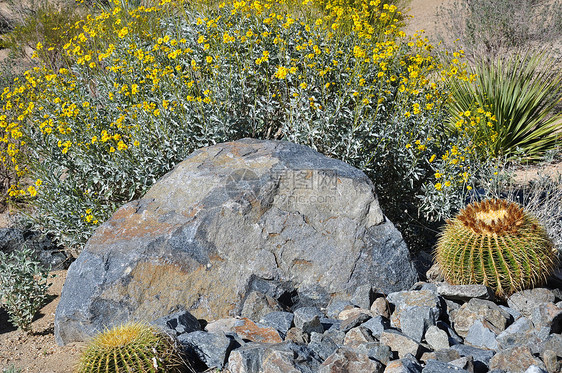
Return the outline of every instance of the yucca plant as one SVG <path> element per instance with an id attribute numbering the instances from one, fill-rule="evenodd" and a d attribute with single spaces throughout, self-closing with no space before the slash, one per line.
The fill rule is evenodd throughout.
<path id="1" fill-rule="evenodd" d="M 188 367 L 181 357 L 172 338 L 155 328 L 145 323 L 134 322 L 111 328 L 99 334 L 92 339 L 83 353 L 76 371 L 78 373 L 120 373 L 137 372 L 141 373 L 148 372 L 187 372 Z"/>
<path id="2" fill-rule="evenodd" d="M 489 108 L 497 121 L 474 123 L 482 129 L 481 133 L 493 137 L 486 141 L 489 153 L 495 157 L 503 156 L 510 160 L 519 159 L 527 161 L 536 161 L 547 151 L 553 149 L 561 140 L 562 115 L 555 112 L 556 106 L 562 99 L 562 75 L 558 72 L 554 62 L 546 53 L 523 53 L 508 57 L 482 58 L 469 68 L 470 73 L 477 75 L 474 80 L 451 80 L 452 99 L 448 108 L 455 123 L 464 112 L 474 107 Z"/>
<path id="3" fill-rule="evenodd" d="M 505 298 L 517 291 L 533 287 L 544 283 L 557 266 L 557 254 L 552 242 L 538 220 L 516 203 L 498 199 L 492 199 L 469 205 L 460 212 L 457 217 L 447 223 L 446 227 L 439 238 L 435 253 L 435 258 L 445 279 L 452 284 L 483 284 L 492 288 L 498 297 Z"/>

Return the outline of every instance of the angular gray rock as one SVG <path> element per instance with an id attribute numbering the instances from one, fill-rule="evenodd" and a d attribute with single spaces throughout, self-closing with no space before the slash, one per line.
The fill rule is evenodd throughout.
<path id="1" fill-rule="evenodd" d="M 331 335 L 327 333 L 323 334 L 313 332 L 310 337 L 310 341 L 307 348 L 311 349 L 323 362 L 326 359 L 338 349 L 342 343 L 338 344 Z"/>
<path id="2" fill-rule="evenodd" d="M 228 368 L 230 371 L 242 373 L 259 373 L 261 366 L 261 362 L 265 349 L 269 348 L 269 344 L 250 343 L 231 352 L 228 359 Z"/>
<path id="3" fill-rule="evenodd" d="M 490 370 L 497 369 L 505 370 L 511 373 L 524 373 L 530 366 L 534 365 L 542 369 L 545 369 L 543 362 L 539 359 L 532 355 L 530 350 L 526 347 L 517 347 L 501 351 L 492 357 L 489 366 Z"/>
<path id="4" fill-rule="evenodd" d="M 537 335 L 537 331 L 534 327 L 533 323 L 526 317 L 521 317 L 512 324 L 496 337 L 497 344 L 500 349 L 508 349 L 516 347 L 526 346 L 534 353 L 538 353 L 543 349 L 544 341 Z"/>
<path id="5" fill-rule="evenodd" d="M 211 333 L 220 333 L 218 332 L 229 333 L 234 332 L 235 327 L 238 326 L 243 325 L 244 322 L 242 320 L 235 318 L 225 318 L 209 322 L 205 327 L 204 330 Z"/>
<path id="6" fill-rule="evenodd" d="M 240 315 L 240 316 L 248 318 L 254 320 L 258 320 L 262 317 L 269 313 L 276 311 L 282 311 L 282 308 L 278 301 L 269 295 L 261 293 L 260 291 L 251 291 L 248 295 L 244 301 Z"/>
<path id="7" fill-rule="evenodd" d="M 495 352 L 491 350 L 486 350 L 473 347 L 466 345 L 459 344 L 457 345 L 453 345 L 451 348 L 459 353 L 461 357 L 472 357 L 474 362 L 474 368 L 475 372 L 487 372 L 489 363 L 491 359 L 495 354 Z"/>
<path id="8" fill-rule="evenodd" d="M 371 318 L 371 315 L 364 313 L 361 312 L 356 314 L 341 321 L 340 326 L 340 330 L 344 332 L 346 332 L 355 327 L 362 324 Z"/>
<path id="9" fill-rule="evenodd" d="M 452 365 L 468 371 L 470 373 L 474 373 L 474 367 L 473 358 L 471 357 L 462 357 L 460 358 L 449 362 L 451 366 Z"/>
<path id="10" fill-rule="evenodd" d="M 562 358 L 562 335 L 558 334 L 551 334 L 545 339 L 543 347 L 543 351 L 546 350 L 550 350 L 556 353 L 558 357 Z"/>
<path id="11" fill-rule="evenodd" d="M 324 308 L 331 299 L 350 299 L 358 288 L 367 286 L 379 293 L 389 293 L 409 288 L 418 278 L 401 235 L 381 211 L 371 182 L 364 173 L 340 161 L 326 157 L 307 147 L 286 142 L 245 139 L 204 148 L 196 151 L 155 184 L 142 199 L 128 203 L 116 211 L 112 218 L 98 228 L 68 272 L 55 319 L 56 342 L 60 344 L 84 340 L 99 330 L 130 320 L 153 320 L 166 315 L 172 308 L 182 306 L 198 318 L 213 320 L 240 314 L 248 292 L 258 290 L 281 302 L 290 295 L 293 304 L 313 304 Z"/>
<path id="12" fill-rule="evenodd" d="M 227 355 L 232 345 L 232 340 L 223 333 L 209 333 L 202 331 L 197 331 L 195 332 L 182 334 L 178 336 L 178 341 L 191 357 L 195 357 L 205 364 L 207 368 L 215 368 L 222 369 L 225 365 Z"/>
<path id="13" fill-rule="evenodd" d="M 399 358 L 403 358 L 410 354 L 418 359 L 420 357 L 423 351 L 423 346 L 411 338 L 400 332 L 392 329 L 388 329 L 381 333 L 380 338 L 380 343 L 389 346 L 391 350 L 397 352 Z"/>
<path id="14" fill-rule="evenodd" d="M 361 325 L 369 330 L 373 336 L 377 338 L 381 335 L 383 331 L 389 328 L 390 326 L 389 320 L 381 316 L 377 316 L 375 317 L 370 319 Z"/>
<path id="15" fill-rule="evenodd" d="M 371 304 L 371 296 L 373 292 L 371 286 L 367 285 L 362 285 L 357 288 L 350 299 L 352 303 L 358 307 L 363 308 L 368 308 Z"/>
<path id="16" fill-rule="evenodd" d="M 417 342 L 421 342 L 424 338 L 427 329 L 435 324 L 440 314 L 435 314 L 433 309 L 429 307 L 421 307 L 415 306 L 413 307 L 405 307 L 400 313 L 400 323 L 402 332 L 413 339 Z"/>
<path id="17" fill-rule="evenodd" d="M 251 343 L 232 351 L 228 359 L 228 371 L 235 373 L 309 373 L 317 372 L 320 363 L 316 358 L 311 355 L 311 351 L 305 347 L 296 345 L 290 342 L 285 342 L 277 344 Z"/>
<path id="18" fill-rule="evenodd" d="M 294 316 L 292 313 L 288 312 L 275 311 L 268 314 L 263 317 L 260 321 L 261 324 L 275 328 L 284 338 L 287 332 L 291 327 L 293 323 Z"/>
<path id="19" fill-rule="evenodd" d="M 491 301 L 474 298 L 462 305 L 458 310 L 452 311 L 450 315 L 453 325 L 454 330 L 462 337 L 466 337 L 469 330 L 472 325 L 476 320 L 480 320 L 484 326 L 493 331 L 496 335 L 502 332 L 506 328 L 508 323 L 511 318 L 510 314 Z"/>
<path id="20" fill-rule="evenodd" d="M 353 308 L 353 306 L 351 302 L 347 300 L 336 300 L 331 302 L 330 302 L 326 309 L 326 316 L 328 317 L 332 317 L 334 318 L 338 316 L 346 307 Z"/>
<path id="21" fill-rule="evenodd" d="M 189 333 L 201 330 L 201 326 L 198 320 L 192 315 L 187 311 L 181 310 L 171 314 L 158 319 L 153 321 L 152 324 L 160 328 L 166 332 L 174 336 L 185 333 Z"/>
<path id="22" fill-rule="evenodd" d="M 387 300 L 391 303 L 395 305 L 395 309 L 391 316 L 391 325 L 401 329 L 404 334 L 412 338 L 418 343 L 422 341 L 428 327 L 437 323 L 441 313 L 441 302 L 436 293 L 430 290 L 421 290 L 419 291 L 405 291 L 392 293 L 387 296 Z"/>
<path id="23" fill-rule="evenodd" d="M 562 307 L 559 307 L 554 304 L 549 302 L 545 303 L 547 302 L 538 304 L 535 308 L 533 308 L 529 316 L 532 321 L 536 329 L 542 328 L 546 328 L 549 333 L 558 333 L 558 334 L 562 332 Z"/>
<path id="24" fill-rule="evenodd" d="M 457 366 L 448 363 L 435 360 L 428 360 L 424 368 L 423 367 L 422 373 L 469 373 L 469 371 L 463 369 Z"/>
<path id="25" fill-rule="evenodd" d="M 449 337 L 449 345 L 461 344 L 464 340 L 457 334 L 453 328 L 452 328 L 446 323 L 440 320 L 436 323 L 436 326 L 445 331 Z"/>
<path id="26" fill-rule="evenodd" d="M 447 333 L 436 326 L 432 325 L 426 330 L 425 337 L 426 341 L 432 349 L 436 351 L 450 348 L 449 339 Z"/>
<path id="27" fill-rule="evenodd" d="M 368 355 L 370 358 L 380 362 L 384 365 L 388 365 L 388 364 L 392 357 L 392 353 L 391 348 L 387 346 L 377 342 L 368 343 L 362 344 L 357 347 L 357 350 Z"/>
<path id="28" fill-rule="evenodd" d="M 552 303 L 555 301 L 555 297 L 553 293 L 549 290 L 545 288 L 535 288 L 521 291 L 515 293 L 510 296 L 507 301 L 509 307 L 519 312 L 525 316 L 530 316 L 533 309 L 537 306 L 542 303 Z"/>
<path id="29" fill-rule="evenodd" d="M 452 285 L 444 282 L 437 284 L 437 293 L 443 297 L 448 299 L 464 301 L 468 301 L 473 298 L 476 298 L 490 300 L 495 300 L 494 292 L 489 288 L 484 285 L 477 284 L 469 285 Z"/>
<path id="30" fill-rule="evenodd" d="M 403 291 L 391 293 L 387 296 L 387 301 L 395 305 L 395 309 L 391 316 L 391 325 L 398 328 L 401 328 L 401 314 L 404 309 L 415 307 L 426 307 L 431 310 L 431 314 L 434 319 L 433 325 L 438 320 L 441 310 L 441 302 L 437 294 L 429 290 L 422 290 L 418 291 Z"/>
<path id="31" fill-rule="evenodd" d="M 433 353 L 436 360 L 447 363 L 458 359 L 462 357 L 461 356 L 458 351 L 454 350 L 455 349 L 447 348 L 449 349 L 438 350 Z"/>
<path id="32" fill-rule="evenodd" d="M 305 333 L 309 334 L 312 332 L 323 333 L 324 331 L 323 327 L 320 321 L 320 317 L 324 316 L 320 310 L 315 307 L 301 307 L 293 312 L 294 317 L 293 321 L 295 326 L 300 329 Z"/>
<path id="33" fill-rule="evenodd" d="M 479 320 L 475 320 L 473 324 L 470 327 L 466 336 L 465 342 L 470 345 L 479 348 L 494 350 L 498 348 L 498 343 L 496 340 L 496 334 L 491 330 L 483 325 L 483 323 Z"/>
<path id="34" fill-rule="evenodd" d="M 346 335 L 344 339 L 344 345 L 355 348 L 363 344 L 375 342 L 368 329 L 362 326 L 358 326 L 349 330 Z"/>
<path id="35" fill-rule="evenodd" d="M 318 373 L 330 373 L 353 372 L 363 372 L 382 373 L 384 370 L 384 366 L 379 362 L 372 360 L 365 354 L 359 353 L 350 348 L 345 347 L 341 347 L 326 359 L 320 366 Z"/>

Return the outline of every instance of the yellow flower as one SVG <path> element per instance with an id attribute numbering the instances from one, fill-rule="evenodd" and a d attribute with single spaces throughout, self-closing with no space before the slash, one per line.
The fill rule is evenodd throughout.
<path id="1" fill-rule="evenodd" d="M 223 42 L 226 43 L 230 43 L 235 41 L 235 38 L 229 35 L 228 32 L 225 32 L 223 35 Z M 252 31 L 248 31 L 247 36 L 249 32 L 250 34 L 251 32 Z M 252 35 L 248 36 L 249 37 Z"/>
<path id="2" fill-rule="evenodd" d="M 120 151 L 125 150 L 129 147 L 122 141 L 119 141 L 118 146 L 118 150 Z"/>
<path id="3" fill-rule="evenodd" d="M 36 196 L 37 192 L 34 186 L 29 186 L 28 189 L 29 194 L 33 197 Z"/>
<path id="4" fill-rule="evenodd" d="M 278 66 L 278 68 L 274 76 L 275 77 L 279 79 L 285 79 L 288 73 L 289 73 L 289 69 L 283 66 Z"/>
<path id="5" fill-rule="evenodd" d="M 42 181 L 41 179 L 37 179 L 35 183 L 36 186 L 39 187 L 42 185 Z"/>
<path id="6" fill-rule="evenodd" d="M 209 64 L 212 63 L 213 59 L 211 56 L 207 56 L 206 58 L 206 62 Z"/>
<path id="7" fill-rule="evenodd" d="M 129 28 L 125 27 L 123 28 L 119 31 L 118 36 L 120 38 L 124 38 L 128 33 L 128 29 Z"/>
<path id="8" fill-rule="evenodd" d="M 434 185 L 435 189 L 440 190 L 442 189 L 442 185 L 441 183 L 437 183 Z"/>

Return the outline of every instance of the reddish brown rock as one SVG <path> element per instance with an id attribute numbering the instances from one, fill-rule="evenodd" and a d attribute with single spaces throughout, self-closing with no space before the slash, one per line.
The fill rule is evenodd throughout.
<path id="1" fill-rule="evenodd" d="M 253 342 L 270 343 L 279 343 L 283 342 L 278 332 L 274 329 L 270 327 L 263 327 L 256 324 L 251 320 L 246 318 L 242 318 L 243 324 L 234 327 L 234 330 L 241 338 L 249 340 Z"/>

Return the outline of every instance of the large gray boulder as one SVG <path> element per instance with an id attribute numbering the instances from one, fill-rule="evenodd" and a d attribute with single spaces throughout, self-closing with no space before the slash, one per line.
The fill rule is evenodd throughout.
<path id="1" fill-rule="evenodd" d="M 151 321 L 183 308 L 197 317 L 209 320 L 240 314 L 248 294 L 256 290 L 278 301 L 285 306 L 326 306 L 329 301 L 350 298 L 359 287 L 370 286 L 375 292 L 388 293 L 409 288 L 418 278 L 401 235 L 380 209 L 372 183 L 364 173 L 340 161 L 326 157 L 307 147 L 286 142 L 245 139 L 197 150 L 154 185 L 142 199 L 128 203 L 116 211 L 112 218 L 98 228 L 68 272 L 55 318 L 55 336 L 58 344 L 80 341 L 109 326 L 131 320 Z"/>

